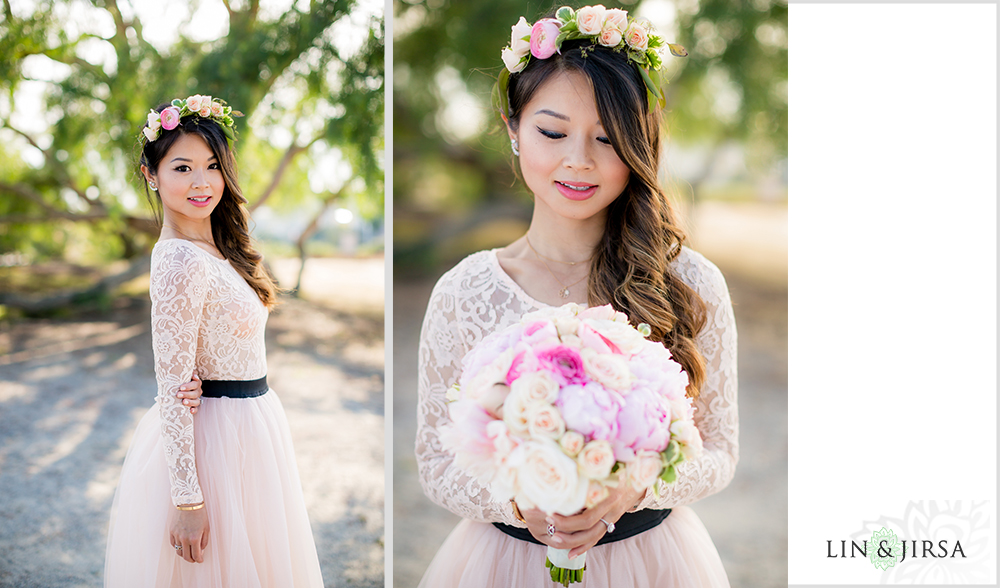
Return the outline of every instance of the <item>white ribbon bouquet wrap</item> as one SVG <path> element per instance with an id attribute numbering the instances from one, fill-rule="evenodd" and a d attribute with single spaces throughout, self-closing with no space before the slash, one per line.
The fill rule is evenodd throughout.
<path id="1" fill-rule="evenodd" d="M 630 326 L 627 316 L 608 305 L 588 309 L 572 303 L 525 314 L 518 323 L 487 336 L 463 358 L 463 375 L 449 393 L 449 423 L 442 431 L 443 446 L 455 456 L 455 464 L 489 487 L 495 499 L 514 499 L 519 506 L 569 516 L 600 503 L 618 483 L 631 483 L 636 490 L 657 489 L 657 481 L 674 482 L 677 464 L 701 454 L 701 438 L 694 425 L 691 399 L 686 396 L 688 376 L 662 344 L 648 340 L 649 325 Z M 546 565 L 553 580 L 565 586 L 582 580 L 586 554 L 569 560 L 568 550 L 549 548 Z"/>

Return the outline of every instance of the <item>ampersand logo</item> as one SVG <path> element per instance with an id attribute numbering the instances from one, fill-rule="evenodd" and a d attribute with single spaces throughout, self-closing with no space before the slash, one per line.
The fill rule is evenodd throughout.
<path id="1" fill-rule="evenodd" d="M 870 562 L 878 568 L 886 571 L 889 567 L 893 567 L 903 558 L 902 545 L 895 533 L 884 527 L 873 533 L 871 540 L 871 545 L 878 545 L 877 549 L 871 550 L 869 556 Z"/>

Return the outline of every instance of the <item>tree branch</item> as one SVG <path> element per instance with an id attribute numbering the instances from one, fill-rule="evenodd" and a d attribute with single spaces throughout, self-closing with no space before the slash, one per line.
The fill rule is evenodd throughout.
<path id="1" fill-rule="evenodd" d="M 317 136 L 311 140 L 304 146 L 299 146 L 294 143 L 287 149 L 276 169 L 268 186 L 257 200 L 249 207 L 249 211 L 253 212 L 267 200 L 278 186 L 288 166 L 296 156 L 305 151 L 322 136 Z"/>

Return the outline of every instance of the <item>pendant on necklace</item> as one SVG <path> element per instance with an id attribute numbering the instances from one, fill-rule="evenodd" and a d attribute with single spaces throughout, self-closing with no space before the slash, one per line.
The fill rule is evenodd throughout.
<path id="1" fill-rule="evenodd" d="M 559 292 L 560 297 L 563 298 L 568 298 L 570 294 L 569 288 L 565 287 Z"/>

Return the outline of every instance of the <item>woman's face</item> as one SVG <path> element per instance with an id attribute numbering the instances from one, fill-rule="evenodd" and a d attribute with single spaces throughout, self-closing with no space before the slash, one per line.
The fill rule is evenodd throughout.
<path id="1" fill-rule="evenodd" d="M 204 139 L 198 135 L 190 134 L 182 134 L 173 144 L 159 164 L 156 175 L 152 177 L 144 167 L 146 178 L 153 181 L 163 204 L 165 219 L 193 221 L 202 221 L 208 218 L 223 195 L 225 184 L 220 164 Z"/>
<path id="2" fill-rule="evenodd" d="M 536 198 L 536 207 L 542 206 L 565 218 L 582 220 L 604 215 L 607 207 L 623 192 L 629 179 L 630 172 L 610 144 L 599 117 L 589 80 L 581 73 L 569 72 L 554 75 L 541 85 L 522 111 L 517 132 L 510 135 L 519 142 L 521 172 L 527 185 Z"/>

